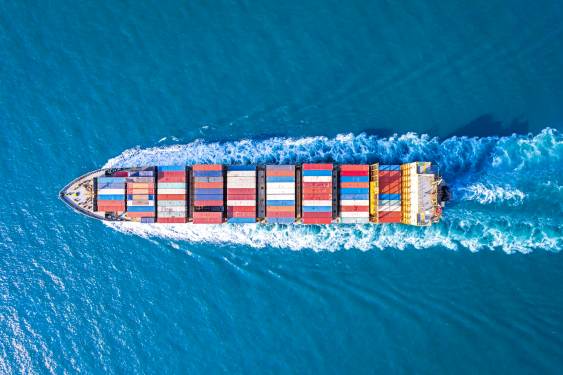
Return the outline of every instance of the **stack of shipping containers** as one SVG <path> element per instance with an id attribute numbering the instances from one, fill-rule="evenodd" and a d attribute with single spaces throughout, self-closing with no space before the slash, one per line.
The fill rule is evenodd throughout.
<path id="1" fill-rule="evenodd" d="M 302 222 L 305 224 L 330 224 L 332 221 L 332 174 L 333 164 L 302 164 Z"/>
<path id="2" fill-rule="evenodd" d="M 126 217 L 133 221 L 139 221 L 145 223 L 154 223 L 155 215 L 154 185 L 155 181 L 154 170 L 151 168 L 143 170 L 136 170 L 128 171 L 127 183 L 126 187 L 127 191 L 127 210 Z"/>
<path id="3" fill-rule="evenodd" d="M 157 194 L 157 223 L 187 223 L 187 176 L 185 166 L 158 166 Z"/>
<path id="4" fill-rule="evenodd" d="M 340 172 L 340 222 L 345 223 L 369 223 L 369 165 L 340 165 Z"/>
<path id="5" fill-rule="evenodd" d="M 215 164 L 209 165 L 205 165 L 199 164 L 192 167 L 193 172 L 194 190 L 194 201 L 193 224 L 219 224 L 223 222 L 224 192 L 224 182 L 223 169 L 222 165 Z"/>
<path id="6" fill-rule="evenodd" d="M 379 196 L 378 217 L 379 223 L 401 223 L 401 172 L 400 165 L 379 165 Z"/>
<path id="7" fill-rule="evenodd" d="M 256 166 L 229 166 L 227 173 L 227 222 L 232 223 L 256 223 Z"/>
<path id="8" fill-rule="evenodd" d="M 97 193 L 96 197 L 97 203 L 97 211 L 102 212 L 115 212 L 119 214 L 125 211 L 125 189 L 126 177 L 97 177 Z"/>
<path id="9" fill-rule="evenodd" d="M 268 223 L 290 224 L 295 221 L 295 165 L 266 165 L 266 215 Z"/>

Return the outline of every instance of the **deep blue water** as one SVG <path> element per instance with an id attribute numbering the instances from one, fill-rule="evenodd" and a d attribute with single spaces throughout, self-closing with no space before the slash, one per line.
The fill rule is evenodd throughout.
<path id="1" fill-rule="evenodd" d="M 127 2 L 93 1 L 67 2 L 0 1 L 0 174 L 3 190 L 0 206 L 0 373 L 425 373 L 561 373 L 563 369 L 563 105 L 563 4 L 559 1 L 394 1 L 205 2 L 157 1 Z M 397 226 L 373 227 L 211 227 L 202 228 L 105 225 L 74 214 L 57 199 L 58 190 L 77 175 L 104 165 L 210 162 L 409 161 L 419 159 L 435 161 L 455 193 L 441 224 L 428 229 Z"/>

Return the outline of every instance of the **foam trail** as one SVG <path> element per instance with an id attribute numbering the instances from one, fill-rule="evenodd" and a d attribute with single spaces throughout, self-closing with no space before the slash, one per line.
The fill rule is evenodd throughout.
<path id="1" fill-rule="evenodd" d="M 563 192 L 562 185 L 563 137 L 558 131 L 548 128 L 535 135 L 514 135 L 507 137 L 455 137 L 444 139 L 411 133 L 384 138 L 362 134 L 357 135 L 347 134 L 334 137 L 274 138 L 259 141 L 249 140 L 220 143 L 208 143 L 198 140 L 189 144 L 129 149 L 107 162 L 105 167 L 120 167 L 168 164 L 218 163 L 228 164 L 289 163 L 331 161 L 341 163 L 361 163 L 377 161 L 381 163 L 401 163 L 416 160 L 428 160 L 437 164 L 446 181 L 452 186 L 454 199 L 447 207 L 442 222 L 429 228 L 420 228 L 397 225 L 282 226 L 232 225 L 213 226 L 171 225 L 141 225 L 130 223 L 108 223 L 114 229 L 148 238 L 159 237 L 182 241 L 223 244 L 238 244 L 261 248 L 269 246 L 297 250 L 306 249 L 335 251 L 339 249 L 405 249 L 411 247 L 421 249 L 439 246 L 451 249 L 467 249 L 474 251 L 485 249 L 500 249 L 508 253 L 519 252 L 526 253 L 534 250 L 559 251 L 563 246 Z"/>

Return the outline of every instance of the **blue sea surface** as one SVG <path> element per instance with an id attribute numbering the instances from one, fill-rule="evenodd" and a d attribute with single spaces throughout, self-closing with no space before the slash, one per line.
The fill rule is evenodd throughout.
<path id="1" fill-rule="evenodd" d="M 0 170 L 0 374 L 125 373 L 444 373 L 559 374 L 563 372 L 563 3 L 559 1 L 299 1 L 65 1 L 0 1 Z M 74 213 L 58 199 L 58 191 L 71 179 L 97 167 L 207 162 L 236 163 L 291 163 L 312 161 L 397 163 L 423 159 L 436 163 L 454 193 L 441 222 L 427 229 L 396 225 L 374 226 L 215 226 L 103 224 Z"/>

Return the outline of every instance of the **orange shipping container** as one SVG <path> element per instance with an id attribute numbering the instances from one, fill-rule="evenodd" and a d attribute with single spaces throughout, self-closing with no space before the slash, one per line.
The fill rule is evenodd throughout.
<path id="1" fill-rule="evenodd" d="M 197 165 L 193 165 L 192 168 L 193 170 L 206 171 L 219 171 L 223 170 L 223 166 L 220 164 L 195 164 Z"/>

